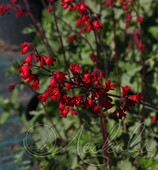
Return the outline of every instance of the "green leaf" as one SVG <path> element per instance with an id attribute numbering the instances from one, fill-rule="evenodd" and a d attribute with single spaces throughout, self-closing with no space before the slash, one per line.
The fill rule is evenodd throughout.
<path id="1" fill-rule="evenodd" d="M 150 159 L 143 159 L 140 161 L 143 169 L 146 170 L 154 170 L 158 169 L 158 161 Z"/>
<path id="2" fill-rule="evenodd" d="M 158 40 L 158 26 L 151 26 L 148 31 L 151 33 L 154 38 Z"/>
<path id="3" fill-rule="evenodd" d="M 126 160 L 121 160 L 123 161 L 118 162 L 117 166 L 119 169 L 120 170 L 136 170 L 136 168 L 132 165 L 130 161 Z"/>
<path id="4" fill-rule="evenodd" d="M 9 116 L 9 112 L 3 112 L 1 116 L 0 117 L 0 124 L 4 124 Z"/>
<path id="5" fill-rule="evenodd" d="M 97 170 L 97 168 L 93 166 L 88 166 L 87 170 Z"/>
<path id="6" fill-rule="evenodd" d="M 15 88 L 12 93 L 11 103 L 12 101 L 12 103 L 16 103 L 17 98 L 18 94 L 18 89 Z"/>
<path id="7" fill-rule="evenodd" d="M 24 34 L 30 34 L 36 32 L 34 27 L 33 26 L 30 26 L 25 28 L 22 30 L 23 35 Z"/>

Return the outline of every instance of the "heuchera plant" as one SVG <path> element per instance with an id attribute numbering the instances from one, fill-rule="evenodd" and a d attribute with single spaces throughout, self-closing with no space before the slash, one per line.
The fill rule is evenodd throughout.
<path id="1" fill-rule="evenodd" d="M 142 24 L 144 21 L 144 17 L 139 14 L 139 10 L 135 6 L 135 0 L 111 0 L 99 1 L 100 4 L 99 11 L 94 11 L 87 5 L 85 0 L 77 1 L 79 0 L 62 0 L 60 3 L 61 6 L 56 6 L 56 0 L 40 0 L 43 5 L 54 18 L 54 21 L 61 46 L 61 49 L 65 65 L 65 71 L 62 72 L 55 69 L 55 65 L 58 61 L 58 58 L 55 53 L 50 47 L 47 41 L 44 40 L 46 37 L 33 15 L 33 12 L 29 6 L 28 0 L 23 0 L 26 6 L 26 10 L 17 5 L 18 0 L 11 0 L 12 4 L 6 5 L 0 5 L 0 15 L 4 15 L 9 13 L 11 9 L 16 10 L 16 18 L 26 14 L 32 21 L 38 34 L 41 39 L 41 41 L 46 48 L 49 55 L 39 53 L 34 44 L 29 42 L 25 42 L 21 44 L 21 55 L 28 55 L 19 68 L 20 77 L 25 81 L 22 84 L 26 83 L 34 91 L 38 94 L 38 97 L 42 103 L 46 104 L 48 100 L 59 102 L 59 115 L 66 119 L 69 114 L 74 115 L 79 115 L 78 108 L 80 106 L 85 110 L 90 110 L 100 118 L 100 124 L 103 140 L 103 144 L 108 142 L 106 131 L 104 112 L 107 112 L 113 108 L 112 116 L 118 116 L 119 119 L 124 119 L 132 107 L 137 103 L 143 106 L 146 106 L 158 110 L 158 108 L 144 102 L 144 97 L 143 95 L 145 92 L 142 87 L 142 93 L 138 92 L 135 94 L 131 95 L 131 87 L 127 86 L 121 86 L 120 74 L 119 59 L 116 35 L 115 6 L 121 8 L 126 16 L 124 20 L 125 26 L 125 37 L 126 39 L 127 29 L 133 21 L 137 27 L 133 32 L 133 40 L 135 45 L 142 55 L 142 66 L 145 61 L 143 56 L 147 48 L 143 40 Z M 76 24 L 77 30 L 73 30 L 73 34 L 66 38 L 69 43 L 83 39 L 91 49 L 91 53 L 89 55 L 94 64 L 94 69 L 84 73 L 81 64 L 69 63 L 61 32 L 59 27 L 58 20 L 63 20 L 57 16 L 56 8 L 61 8 L 71 13 L 78 12 L 76 23 L 70 23 L 72 24 Z M 112 28 L 114 39 L 114 52 L 116 72 L 116 77 L 117 81 L 113 84 L 109 76 L 108 78 L 100 67 L 100 61 L 102 41 L 101 32 L 103 28 L 103 22 L 102 11 L 107 9 L 111 11 L 111 21 L 113 24 Z M 39 94 L 38 90 L 40 90 L 40 79 L 47 76 L 50 81 L 49 85 L 43 94 Z M 93 32 L 95 43 L 95 49 L 91 42 L 83 35 L 90 33 Z M 112 167 L 112 162 L 106 148 L 103 155 L 109 157 L 109 167 Z M 13 83 L 9 88 L 10 92 L 19 83 Z M 144 70 L 144 66 L 143 65 L 142 77 L 142 82 L 144 82 L 145 77 Z M 120 102 L 116 104 L 113 102 L 113 98 L 118 98 Z M 157 120 L 156 116 L 151 119 L 154 124 Z M 74 90 L 79 89 L 81 92 L 76 94 Z M 142 122 L 144 122 L 144 117 L 142 112 Z M 114 90 L 119 93 L 114 95 Z M 64 20 L 64 25 L 68 25 Z M 70 95 L 69 91 L 72 91 L 72 95 Z"/>
<path id="2" fill-rule="evenodd" d="M 55 58 L 36 53 L 38 52 L 31 43 L 26 43 L 26 42 L 21 45 L 22 49 L 21 53 L 24 54 L 28 53 L 29 49 L 33 50 L 27 57 L 23 62 L 23 65 L 19 67 L 19 72 L 26 83 L 30 84 L 30 88 L 34 90 L 39 90 L 40 86 L 39 84 L 40 76 L 46 76 L 51 77 L 50 84 L 48 88 L 45 93 L 38 96 L 42 102 L 46 102 L 49 97 L 53 101 L 59 101 L 60 103 L 59 105 L 60 115 L 65 118 L 67 117 L 68 113 L 75 115 L 77 115 L 77 106 L 82 104 L 83 109 L 92 109 L 96 114 L 100 114 L 100 105 L 104 112 L 114 107 L 113 101 L 111 97 L 115 95 L 110 94 L 109 91 L 114 90 L 116 84 L 111 84 L 111 80 L 107 80 L 104 86 L 102 82 L 103 76 L 103 72 L 99 69 L 94 69 L 96 70 L 89 73 L 84 73 L 86 74 L 81 73 L 81 69 L 80 65 L 70 64 L 69 72 L 58 72 L 57 70 L 53 70 L 54 63 L 56 60 Z M 131 96 L 127 94 L 129 94 L 131 87 L 127 86 L 122 87 L 122 92 L 120 97 L 121 99 L 121 103 L 116 109 L 113 115 L 119 114 L 119 118 L 126 117 L 125 111 L 129 111 L 130 106 L 134 105 L 134 102 L 140 103 L 140 102 L 143 97 L 141 97 L 139 92 L 136 94 Z M 83 89 L 87 90 L 86 94 L 78 95 L 78 96 L 74 94 L 73 97 L 67 96 L 67 91 L 71 90 L 76 88 Z M 35 69 L 39 69 L 39 73 L 35 74 L 31 72 Z M 46 74 L 40 73 L 40 69 L 43 69 L 43 71 L 47 72 Z M 47 69 L 46 66 L 52 66 L 51 70 Z"/>

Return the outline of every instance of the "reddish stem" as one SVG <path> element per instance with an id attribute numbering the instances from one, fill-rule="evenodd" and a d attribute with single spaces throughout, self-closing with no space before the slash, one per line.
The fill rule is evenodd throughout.
<path id="1" fill-rule="evenodd" d="M 109 168 L 113 167 L 112 166 L 112 162 L 110 157 L 109 150 L 108 152 L 109 148 L 108 137 L 106 129 L 106 122 L 104 116 L 104 114 L 102 108 L 100 100 L 99 102 L 99 106 L 100 112 L 99 116 L 100 118 L 101 130 L 103 141 L 103 164 L 105 165 L 107 164 L 107 160 L 108 162 Z M 108 158 L 108 160 L 107 159 L 105 158 Z"/>
<path id="2" fill-rule="evenodd" d="M 48 42 L 42 27 L 36 20 L 32 13 L 31 14 L 31 10 L 29 4 L 27 0 L 24 0 L 25 5 L 28 11 L 29 11 L 29 15 L 33 24 L 35 28 L 39 34 L 39 36 L 41 40 L 48 52 L 50 56 L 56 57 L 55 53 L 53 52 Z"/>
<path id="3" fill-rule="evenodd" d="M 112 19 L 113 27 L 114 41 L 114 48 L 115 62 L 116 72 L 117 76 L 117 80 L 118 86 L 120 87 L 121 82 L 120 75 L 119 60 L 118 51 L 117 47 L 116 32 L 116 26 L 115 15 L 113 7 L 112 9 Z M 120 88 L 119 88 L 119 92 L 120 92 Z"/>
<path id="4" fill-rule="evenodd" d="M 63 41 L 60 30 L 59 29 L 57 18 L 56 13 L 55 5 L 53 3 L 53 11 L 54 9 L 53 13 L 55 22 L 56 28 L 59 38 L 61 45 L 63 55 L 64 59 L 64 64 L 65 62 L 67 72 L 69 73 L 68 69 L 68 65 L 66 57 L 66 52 L 64 46 Z"/>

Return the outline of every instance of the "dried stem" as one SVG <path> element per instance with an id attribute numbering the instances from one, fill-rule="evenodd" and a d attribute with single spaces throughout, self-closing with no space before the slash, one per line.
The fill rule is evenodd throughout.
<path id="1" fill-rule="evenodd" d="M 29 15 L 34 26 L 37 32 L 38 33 L 41 40 L 44 45 L 50 56 L 56 57 L 55 53 L 54 53 L 49 44 L 46 37 L 42 27 L 40 23 L 38 23 L 34 16 L 31 12 L 31 10 L 29 4 L 27 0 L 24 0 L 25 5 L 28 11 L 29 11 Z"/>
<path id="2" fill-rule="evenodd" d="M 106 129 L 106 122 L 104 116 L 104 114 L 102 108 L 100 100 L 99 102 L 99 106 L 100 112 L 99 116 L 100 118 L 101 130 L 103 141 L 103 164 L 106 165 L 107 163 L 108 160 L 108 163 L 110 169 L 112 166 L 112 162 L 110 157 L 109 150 L 108 152 L 109 148 L 108 137 Z"/>
<path id="3" fill-rule="evenodd" d="M 58 22 L 57 18 L 56 13 L 55 5 L 53 3 L 53 9 L 54 11 L 53 12 L 55 23 L 56 28 L 59 38 L 61 45 L 63 55 L 65 66 L 66 64 L 66 69 L 69 73 L 68 69 L 68 65 L 66 57 L 66 52 L 64 46 L 62 37 L 61 33 L 59 29 Z"/>
<path id="4" fill-rule="evenodd" d="M 113 7 L 112 9 L 112 19 L 113 27 L 114 41 L 114 48 L 115 62 L 116 71 L 117 77 L 117 81 L 119 88 L 119 93 L 120 91 L 120 86 L 121 82 L 120 75 L 119 60 L 118 51 L 117 47 L 116 34 L 116 26 L 115 15 Z"/>
<path id="5" fill-rule="evenodd" d="M 155 106 L 144 102 L 142 101 L 141 101 L 137 104 L 141 104 L 148 107 L 158 111 L 158 107 Z M 113 94 L 107 93 L 108 96 L 119 98 L 122 98 L 122 96 Z M 138 103 L 133 100 L 129 98 L 126 98 L 129 100 L 135 103 Z"/>
<path id="6" fill-rule="evenodd" d="M 98 106 L 99 104 L 100 112 L 99 116 L 100 118 L 101 130 L 103 141 L 103 146 L 106 146 L 104 145 L 108 146 L 108 147 L 106 147 L 103 151 L 103 162 L 106 167 L 107 163 L 107 158 L 108 160 L 108 164 L 110 169 L 112 166 L 112 161 L 110 157 L 110 155 L 108 151 L 109 148 L 108 144 L 108 137 L 106 128 L 106 124 L 104 114 L 102 108 L 102 106 L 100 100 L 99 101 Z M 96 46 L 97 55 L 96 64 L 96 69 L 100 68 L 99 67 L 99 62 L 98 64 L 99 58 L 99 43 L 97 38 L 97 34 L 95 30 L 94 31 L 95 40 Z"/>

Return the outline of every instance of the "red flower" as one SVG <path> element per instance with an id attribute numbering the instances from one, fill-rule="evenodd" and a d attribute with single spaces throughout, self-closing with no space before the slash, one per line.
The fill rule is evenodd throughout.
<path id="1" fill-rule="evenodd" d="M 93 29 L 93 28 L 91 24 L 86 27 L 88 33 L 89 32 Z"/>
<path id="2" fill-rule="evenodd" d="M 97 62 L 96 61 L 97 56 L 93 54 L 92 55 L 91 53 L 90 58 L 93 62 Z"/>
<path id="3" fill-rule="evenodd" d="M 88 97 L 88 104 L 91 106 L 95 105 L 94 104 L 93 100 L 91 100 L 93 99 Z"/>
<path id="4" fill-rule="evenodd" d="M 121 118 L 126 117 L 126 115 L 121 108 L 117 109 L 116 109 L 114 113 L 111 115 L 114 116 L 118 113 L 119 115 L 119 119 L 123 119 Z"/>
<path id="5" fill-rule="evenodd" d="M 63 118 L 66 118 L 68 114 L 69 110 L 69 107 L 66 108 L 59 113 Z"/>
<path id="6" fill-rule="evenodd" d="M 34 74 L 32 74 L 30 73 L 27 78 L 27 79 L 26 83 L 30 83 L 32 81 L 36 79 L 36 75 Z"/>
<path id="7" fill-rule="evenodd" d="M 143 52 L 147 49 L 146 48 L 145 44 L 140 43 L 140 44 L 137 45 L 137 46 L 139 50 L 139 51 Z"/>
<path id="8" fill-rule="evenodd" d="M 111 8 L 112 8 L 114 3 L 117 1 L 115 0 L 106 0 L 105 2 L 105 6 Z"/>
<path id="9" fill-rule="evenodd" d="M 81 69 L 80 65 L 78 64 L 79 65 L 70 64 L 70 69 L 73 75 L 76 75 L 80 73 Z"/>
<path id="10" fill-rule="evenodd" d="M 124 5 L 123 10 L 128 10 L 129 8 L 129 6 L 125 6 Z"/>
<path id="11" fill-rule="evenodd" d="M 142 23 L 144 21 L 144 17 L 138 17 L 138 22 Z"/>
<path id="12" fill-rule="evenodd" d="M 51 87 L 50 90 L 50 97 L 52 101 L 59 101 L 61 94 L 59 87 Z"/>
<path id="13" fill-rule="evenodd" d="M 46 101 L 50 95 L 50 90 L 49 89 L 43 94 L 38 96 L 38 98 L 42 99 L 41 100 L 41 102 L 46 102 Z"/>
<path id="14" fill-rule="evenodd" d="M 68 90 L 71 88 L 71 84 L 69 83 L 67 83 L 65 87 L 67 91 Z"/>
<path id="15" fill-rule="evenodd" d="M 67 40 L 69 43 L 72 43 L 74 40 L 79 39 L 82 37 L 75 35 L 71 35 L 73 36 L 69 36 Z"/>
<path id="16" fill-rule="evenodd" d="M 137 102 L 137 103 L 141 102 L 139 101 L 145 97 L 141 97 L 140 94 L 140 92 L 139 92 L 135 95 L 129 96 L 129 98 Z"/>
<path id="17" fill-rule="evenodd" d="M 78 96 L 74 95 L 71 101 L 73 104 L 73 105 L 77 105 L 76 106 L 82 103 L 83 103 L 83 95 Z"/>
<path id="18" fill-rule="evenodd" d="M 98 106 L 96 104 L 93 109 L 96 114 L 99 114 L 100 112 L 100 110 Z"/>
<path id="19" fill-rule="evenodd" d="M 97 31 L 102 28 L 103 24 L 99 21 L 95 20 L 94 22 L 93 20 L 93 29 Z"/>
<path id="20" fill-rule="evenodd" d="M 94 75 L 91 73 L 86 73 L 88 74 L 83 74 L 84 82 L 89 83 L 93 81 Z"/>
<path id="21" fill-rule="evenodd" d="M 42 66 L 46 65 L 46 63 L 43 57 L 40 61 L 40 67 L 44 67 Z"/>
<path id="22" fill-rule="evenodd" d="M 120 3 L 122 5 L 126 5 L 127 4 L 127 0 L 121 0 Z"/>
<path id="23" fill-rule="evenodd" d="M 68 8 L 68 7 L 72 5 L 72 2 L 74 2 L 74 0 L 62 0 L 62 2 L 61 6 L 65 7 L 64 8 L 64 10 Z"/>
<path id="24" fill-rule="evenodd" d="M 131 23 L 132 15 L 130 12 L 127 13 L 126 24 L 130 24 Z"/>
<path id="25" fill-rule="evenodd" d="M 35 53 L 33 57 L 35 62 L 38 62 L 39 60 L 39 58 Z"/>
<path id="26" fill-rule="evenodd" d="M 29 45 L 31 43 L 25 42 L 21 44 L 20 47 L 25 47 Z"/>
<path id="27" fill-rule="evenodd" d="M 29 50 L 30 46 L 27 46 L 23 48 L 21 52 L 23 55 L 27 53 Z"/>
<path id="28" fill-rule="evenodd" d="M 33 54 L 32 53 L 22 62 L 24 63 L 28 63 L 30 66 L 32 63 L 32 58 Z"/>
<path id="29" fill-rule="evenodd" d="M 105 84 L 106 84 L 105 88 L 104 89 L 108 90 L 106 91 L 113 90 L 114 90 L 115 84 L 111 84 L 111 81 L 109 80 L 107 80 Z"/>
<path id="30" fill-rule="evenodd" d="M 21 77 L 24 79 L 27 79 L 29 76 L 31 72 L 30 70 L 30 66 L 28 65 L 24 65 L 26 66 L 19 66 L 19 73 L 23 74 L 22 75 Z"/>
<path id="31" fill-rule="evenodd" d="M 21 17 L 24 13 L 24 9 L 20 7 L 19 8 L 18 6 L 17 11 L 15 15 L 17 18 Z"/>
<path id="32" fill-rule="evenodd" d="M 32 43 L 25 42 L 23 43 L 19 46 L 23 47 L 22 51 L 21 52 L 23 55 L 27 53 L 29 51 L 31 44 Z"/>
<path id="33" fill-rule="evenodd" d="M 60 102 L 59 104 L 59 108 L 60 110 L 64 110 L 65 109 L 65 105 L 64 104 Z"/>
<path id="34" fill-rule="evenodd" d="M 53 12 L 53 8 L 49 7 L 47 8 L 48 12 L 51 12 L 49 13 Z"/>
<path id="35" fill-rule="evenodd" d="M 123 86 L 125 87 L 122 87 L 123 92 L 122 90 L 122 95 L 124 98 L 127 94 L 128 96 L 129 90 L 130 92 L 131 87 L 127 86 Z"/>
<path id="36" fill-rule="evenodd" d="M 157 122 L 158 118 L 157 116 L 153 116 L 151 119 L 151 123 L 154 124 Z"/>
<path id="37" fill-rule="evenodd" d="M 77 35 L 73 35 L 68 37 L 68 42 L 71 43 L 75 40 L 76 36 Z"/>
<path id="38" fill-rule="evenodd" d="M 57 84 L 56 79 L 53 77 L 55 76 L 53 76 L 50 82 L 50 86 L 56 86 Z"/>
<path id="39" fill-rule="evenodd" d="M 66 78 L 65 76 L 68 74 L 65 72 L 59 72 L 55 71 L 54 74 L 55 72 L 57 82 L 62 83 L 64 83 L 62 82 L 67 79 Z"/>
<path id="40" fill-rule="evenodd" d="M 48 65 L 53 66 L 54 66 L 54 62 L 57 60 L 55 58 L 47 56 L 44 56 L 45 63 Z"/>
<path id="41" fill-rule="evenodd" d="M 39 90 L 39 80 L 37 79 L 36 78 L 30 86 L 33 90 Z"/>
<path id="42" fill-rule="evenodd" d="M 80 5 L 79 3 L 78 10 L 79 13 L 83 13 L 87 12 L 87 5 L 83 3 L 81 3 Z"/>
<path id="43" fill-rule="evenodd" d="M 72 109 L 71 112 L 72 115 L 77 115 L 78 113 L 76 110 Z"/>
<path id="44" fill-rule="evenodd" d="M 90 18 L 91 17 L 89 17 L 85 15 L 82 16 L 82 17 L 78 19 L 76 25 L 85 25 L 92 22 Z"/>

